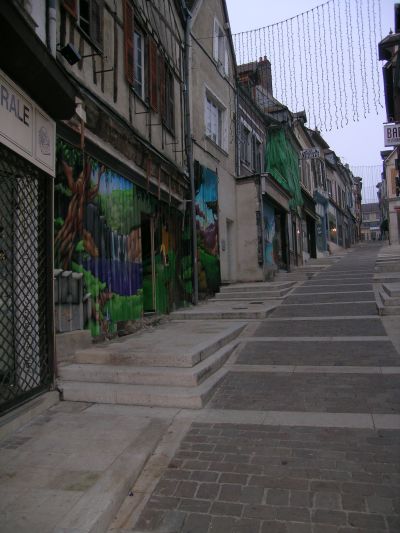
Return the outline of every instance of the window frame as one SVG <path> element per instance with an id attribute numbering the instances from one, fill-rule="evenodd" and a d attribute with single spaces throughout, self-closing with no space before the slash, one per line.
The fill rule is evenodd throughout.
<path id="1" fill-rule="evenodd" d="M 228 76 L 229 72 L 229 65 L 228 46 L 226 34 L 222 26 L 217 18 L 214 18 L 213 31 L 213 58 L 217 65 L 218 69 L 224 76 Z"/>
<path id="2" fill-rule="evenodd" d="M 143 100 L 145 100 L 146 92 L 146 35 L 139 25 L 135 21 L 133 29 L 132 44 L 133 42 L 133 82 L 132 87 L 135 93 Z M 140 56 L 140 60 L 141 64 L 139 67 L 139 56 L 137 46 L 137 41 L 136 36 L 140 36 L 141 45 Z M 142 69 L 141 70 L 141 78 L 139 81 L 137 77 L 138 68 Z"/>
<path id="3" fill-rule="evenodd" d="M 104 42 L 104 0 L 75 0 L 75 10 L 73 7 L 73 2 L 68 2 L 68 8 L 64 3 L 64 7 L 76 18 L 76 22 L 79 29 L 87 39 L 91 41 L 98 50 L 102 50 Z M 86 5 L 88 10 L 88 18 L 84 18 L 81 12 L 83 5 Z M 98 20 L 95 19 L 96 11 L 98 15 Z M 81 23 L 83 19 L 84 24 Z"/>
<path id="4" fill-rule="evenodd" d="M 226 153 L 228 152 L 227 146 L 226 123 L 226 115 L 227 107 L 206 87 L 204 98 L 205 111 L 204 114 L 204 128 L 205 136 L 220 149 Z M 208 116 L 210 105 L 216 112 L 216 116 L 217 120 L 210 120 L 211 130 L 208 129 L 208 122 L 209 124 Z M 218 131 L 214 139 L 212 130 L 213 124 L 218 124 Z M 214 117 L 215 115 L 215 111 L 213 111 Z"/>

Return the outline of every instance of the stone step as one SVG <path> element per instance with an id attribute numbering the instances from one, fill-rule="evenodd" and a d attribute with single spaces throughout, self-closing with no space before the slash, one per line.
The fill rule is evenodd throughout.
<path id="1" fill-rule="evenodd" d="M 217 385 L 223 376 L 227 373 L 227 369 L 221 368 L 207 380 L 195 387 L 175 387 L 148 385 L 140 385 L 109 383 L 101 383 L 66 381 L 60 381 L 59 387 L 62 392 L 62 398 L 66 401 L 77 401 L 81 402 L 149 406 L 169 407 L 199 409 L 205 405 L 213 393 Z"/>
<path id="2" fill-rule="evenodd" d="M 204 305 L 199 305 L 195 307 L 174 312 L 170 316 L 179 320 L 231 320 L 235 319 L 240 320 L 263 319 L 268 317 L 281 302 L 279 299 L 261 301 L 259 300 L 252 302 L 247 299 L 245 301 L 215 300 Z"/>
<path id="3" fill-rule="evenodd" d="M 219 370 L 237 346 L 239 341 L 236 340 L 226 345 L 193 367 L 155 367 L 109 364 L 74 364 L 64 365 L 59 368 L 59 377 L 60 383 L 72 382 L 110 383 L 119 384 L 148 385 L 178 387 L 196 387 L 206 379 Z"/>
<path id="4" fill-rule="evenodd" d="M 395 261 L 393 262 L 386 262 L 378 264 L 376 264 L 375 268 L 375 272 L 400 272 L 400 263 L 399 261 Z"/>
<path id="5" fill-rule="evenodd" d="M 396 315 L 396 316 L 400 315 L 400 306 L 387 306 L 385 305 L 382 311 L 381 315 L 386 316 L 391 316 Z"/>
<path id="6" fill-rule="evenodd" d="M 291 289 L 291 287 L 289 288 L 280 290 L 276 290 L 253 292 L 242 291 L 220 292 L 215 294 L 215 300 L 230 300 L 234 299 L 245 300 L 249 300 L 253 299 L 256 300 L 271 299 L 280 298 L 286 295 Z"/>
<path id="7" fill-rule="evenodd" d="M 383 283 L 382 286 L 383 290 L 387 293 L 388 296 L 395 299 L 395 298 L 400 299 L 400 283 Z"/>
<path id="8" fill-rule="evenodd" d="M 376 303 L 378 312 L 379 315 L 383 316 L 396 315 L 400 315 L 400 299 L 395 298 L 391 298 L 381 286 L 376 293 L 377 299 Z"/>
<path id="9" fill-rule="evenodd" d="M 220 288 L 220 294 L 243 293 L 259 293 L 260 291 L 265 292 L 285 290 L 286 289 L 288 290 L 295 284 L 290 282 L 283 282 L 279 283 L 273 282 L 259 282 L 255 283 L 240 283 L 228 285 L 222 285 Z"/>
<path id="10" fill-rule="evenodd" d="M 143 366 L 180 367 L 192 367 L 212 354 L 239 336 L 246 325 L 244 322 L 235 322 L 225 325 L 215 332 L 209 331 L 213 324 L 206 324 L 200 321 L 192 328 L 184 323 L 180 324 L 178 320 L 168 327 L 174 335 L 168 337 L 167 333 L 159 327 L 155 332 L 148 333 L 146 337 L 132 335 L 130 339 L 120 342 L 111 343 L 105 346 L 99 346 L 76 352 L 73 363 L 103 365 L 112 364 L 128 366 Z M 179 341 L 177 345 L 177 335 L 179 335 Z M 197 325 L 203 326 L 204 331 Z M 199 331 L 204 332 L 200 337 Z M 190 336 L 193 330 L 193 337 Z M 198 339 L 196 343 L 196 333 Z"/>
<path id="11" fill-rule="evenodd" d="M 382 302 L 385 307 L 390 306 L 388 307 L 396 306 L 400 306 L 400 297 L 393 297 L 389 296 L 389 295 L 383 287 L 380 291 L 380 295 Z"/>

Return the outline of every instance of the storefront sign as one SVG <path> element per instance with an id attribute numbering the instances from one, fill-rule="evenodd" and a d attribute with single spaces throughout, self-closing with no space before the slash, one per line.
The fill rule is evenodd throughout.
<path id="1" fill-rule="evenodd" d="M 51 175 L 55 176 L 55 122 L 51 119 L 15 84 L 0 70 L 0 142 Z"/>
<path id="2" fill-rule="evenodd" d="M 319 158 L 320 156 L 320 152 L 319 148 L 308 148 L 310 149 L 303 150 L 299 153 L 301 153 L 301 158 L 304 159 L 310 159 Z"/>
<path id="3" fill-rule="evenodd" d="M 400 145 L 400 124 L 384 124 L 384 145 L 389 147 L 392 146 L 396 146 Z"/>

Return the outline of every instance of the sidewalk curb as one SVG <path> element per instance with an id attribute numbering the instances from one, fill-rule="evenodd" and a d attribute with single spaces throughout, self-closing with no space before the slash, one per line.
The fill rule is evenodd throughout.
<path id="1" fill-rule="evenodd" d="M 87 491 L 61 521 L 59 525 L 54 529 L 54 533 L 105 533 L 132 486 L 141 473 L 145 464 L 162 438 L 169 425 L 167 421 L 158 419 L 150 421 L 147 427 L 116 459 L 104 473 L 96 484 Z"/>

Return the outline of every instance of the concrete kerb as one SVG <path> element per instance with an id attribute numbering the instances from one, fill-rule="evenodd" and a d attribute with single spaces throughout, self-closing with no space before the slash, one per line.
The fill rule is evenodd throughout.
<path id="1" fill-rule="evenodd" d="M 148 459 L 167 430 L 169 425 L 166 421 L 158 420 L 151 420 L 149 424 L 139 437 L 133 441 L 102 475 L 98 482 L 87 491 L 61 521 L 59 525 L 55 528 L 54 533 L 102 533 L 106 531 L 132 486 L 140 474 Z"/>

